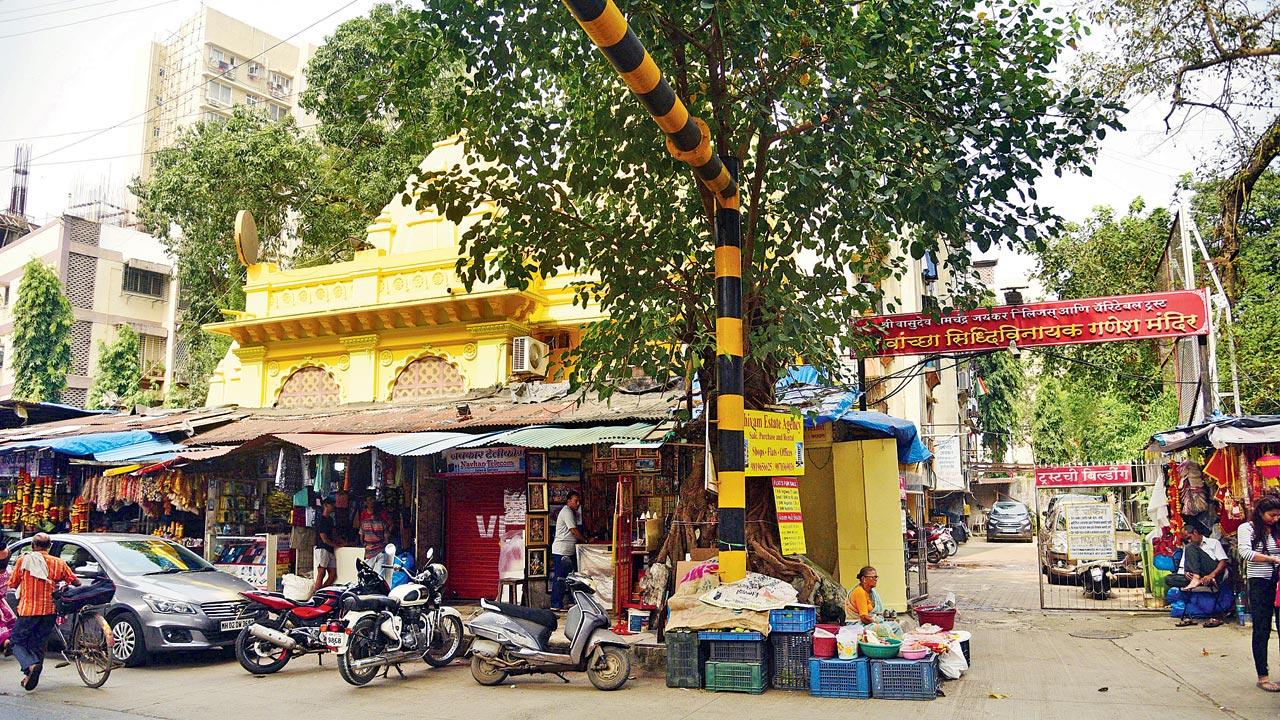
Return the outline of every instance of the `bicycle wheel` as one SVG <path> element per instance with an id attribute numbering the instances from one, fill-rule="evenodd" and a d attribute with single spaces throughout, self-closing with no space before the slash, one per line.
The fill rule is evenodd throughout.
<path id="1" fill-rule="evenodd" d="M 109 626 L 101 614 L 95 612 L 80 616 L 72 635 L 70 651 L 81 679 L 90 688 L 99 688 L 108 680 L 112 667 L 112 638 Z"/>

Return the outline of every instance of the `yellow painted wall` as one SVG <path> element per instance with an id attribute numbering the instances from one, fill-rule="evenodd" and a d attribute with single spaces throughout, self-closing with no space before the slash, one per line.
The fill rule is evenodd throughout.
<path id="1" fill-rule="evenodd" d="M 798 478 L 802 511 L 804 519 L 805 540 L 808 558 L 829 572 L 835 572 L 839 555 L 836 528 L 837 507 L 834 492 L 834 449 L 830 446 L 814 448 L 809 446 L 806 438 L 805 474 Z"/>
<path id="2" fill-rule="evenodd" d="M 838 556 L 836 576 L 847 589 L 855 584 L 857 572 L 864 565 L 876 566 L 880 577 L 878 589 L 886 608 L 905 612 L 907 600 L 902 539 L 896 442 L 892 438 L 852 442 L 835 443 L 833 447 L 833 482 Z M 806 525 L 809 521 L 809 509 L 805 507 Z"/>

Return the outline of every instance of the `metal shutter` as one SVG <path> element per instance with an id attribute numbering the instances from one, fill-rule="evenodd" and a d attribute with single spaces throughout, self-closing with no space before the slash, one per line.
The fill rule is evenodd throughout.
<path id="1" fill-rule="evenodd" d="M 505 492 L 510 491 L 524 494 L 525 479 L 517 477 L 469 477 L 446 480 L 446 539 L 448 578 L 446 593 L 450 598 L 496 598 L 498 589 L 498 568 L 502 531 L 524 526 L 523 512 L 514 518 L 505 505 Z"/>

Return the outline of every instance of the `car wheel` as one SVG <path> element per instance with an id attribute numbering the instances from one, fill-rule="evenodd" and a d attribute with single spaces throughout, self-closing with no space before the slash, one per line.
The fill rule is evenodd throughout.
<path id="1" fill-rule="evenodd" d="M 114 643 L 112 653 L 115 661 L 127 667 L 134 667 L 144 665 L 148 658 L 148 653 L 141 624 L 137 617 L 129 612 L 119 612 L 109 620 Z"/>

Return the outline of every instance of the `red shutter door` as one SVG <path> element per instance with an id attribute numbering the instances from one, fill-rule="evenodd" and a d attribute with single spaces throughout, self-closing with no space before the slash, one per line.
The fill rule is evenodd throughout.
<path id="1" fill-rule="evenodd" d="M 494 478 L 473 477 L 448 479 L 446 488 L 447 522 L 447 567 L 450 574 L 445 593 L 451 598 L 496 598 L 498 589 L 498 570 L 502 531 L 515 529 L 514 518 L 505 518 L 504 492 L 510 490 L 524 493 L 525 480 L 520 478 Z"/>

